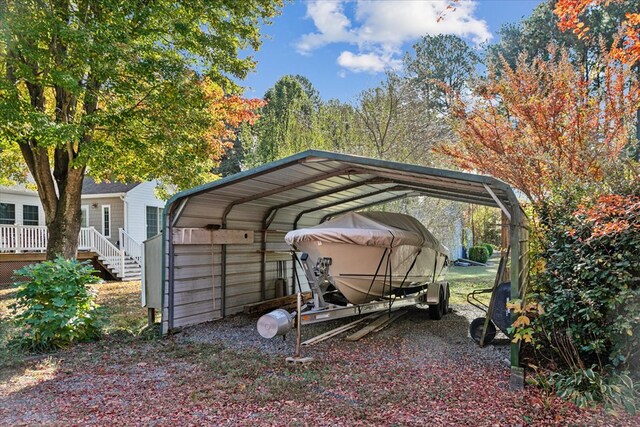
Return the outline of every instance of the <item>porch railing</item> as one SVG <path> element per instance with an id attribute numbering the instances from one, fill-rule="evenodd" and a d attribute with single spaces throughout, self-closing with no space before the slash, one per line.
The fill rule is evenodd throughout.
<path id="1" fill-rule="evenodd" d="M 141 266 L 142 247 L 123 230 L 120 231 L 120 249 L 114 245 L 93 227 L 84 227 L 80 229 L 78 249 L 95 252 L 100 258 L 110 265 L 113 271 L 121 277 L 125 277 L 126 269 L 126 256 L 128 255 Z M 0 225 L 0 252 L 39 252 L 46 251 L 48 235 L 47 226 Z"/>

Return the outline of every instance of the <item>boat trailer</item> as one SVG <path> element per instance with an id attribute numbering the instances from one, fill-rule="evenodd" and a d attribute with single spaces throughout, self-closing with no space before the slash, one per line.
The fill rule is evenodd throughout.
<path id="1" fill-rule="evenodd" d="M 406 307 L 415 307 L 429 310 L 430 317 L 439 321 L 449 310 L 449 283 L 445 281 L 426 283 L 408 288 L 400 288 L 394 289 L 384 298 L 364 304 L 352 304 L 340 305 L 327 302 L 326 296 L 331 296 L 331 283 L 329 279 L 330 275 L 331 258 L 321 258 L 314 264 L 304 252 L 301 257 L 302 265 L 313 295 L 312 299 L 304 304 L 300 305 L 300 311 L 296 310 L 292 312 L 282 309 L 277 309 L 260 317 L 257 324 L 257 328 L 260 335 L 265 338 L 272 338 L 276 336 L 284 335 L 295 327 L 349 317 L 357 316 Z"/>

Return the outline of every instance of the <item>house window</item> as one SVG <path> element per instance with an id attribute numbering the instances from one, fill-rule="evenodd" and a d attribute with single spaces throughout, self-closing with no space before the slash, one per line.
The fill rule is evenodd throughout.
<path id="1" fill-rule="evenodd" d="M 0 203 L 0 224 L 15 224 L 15 204 L 7 203 Z"/>
<path id="2" fill-rule="evenodd" d="M 160 222 L 161 212 L 162 208 L 155 207 L 151 206 L 146 206 L 146 228 L 147 232 L 146 235 L 147 239 L 153 237 L 161 232 L 161 226 Z"/>
<path id="3" fill-rule="evenodd" d="M 35 226 L 39 225 L 39 211 L 38 206 L 28 205 L 23 205 L 23 225 Z"/>
<path id="4" fill-rule="evenodd" d="M 90 227 L 89 226 L 89 208 L 87 205 L 83 205 L 82 207 L 81 205 L 81 227 L 86 228 Z"/>
<path id="5" fill-rule="evenodd" d="M 103 235 L 106 237 L 111 237 L 111 224 L 110 205 L 103 205 L 102 208 L 102 225 Z"/>

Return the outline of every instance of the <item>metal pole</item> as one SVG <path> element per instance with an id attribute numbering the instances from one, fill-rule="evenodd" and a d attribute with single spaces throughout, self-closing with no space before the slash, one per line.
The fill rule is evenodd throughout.
<path id="1" fill-rule="evenodd" d="M 297 295 L 297 301 L 296 324 L 297 329 L 296 332 L 296 348 L 294 357 L 298 358 L 300 357 L 301 335 L 301 315 L 302 297 L 302 293 L 298 292 Z"/>

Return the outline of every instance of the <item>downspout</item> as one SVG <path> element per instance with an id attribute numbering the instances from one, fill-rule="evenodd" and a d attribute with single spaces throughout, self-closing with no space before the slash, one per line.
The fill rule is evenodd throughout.
<path id="1" fill-rule="evenodd" d="M 126 194 L 120 196 L 120 198 L 123 202 L 124 219 L 123 224 L 123 228 L 125 232 L 129 233 L 128 222 L 128 207 L 127 194 L 125 193 Z"/>

